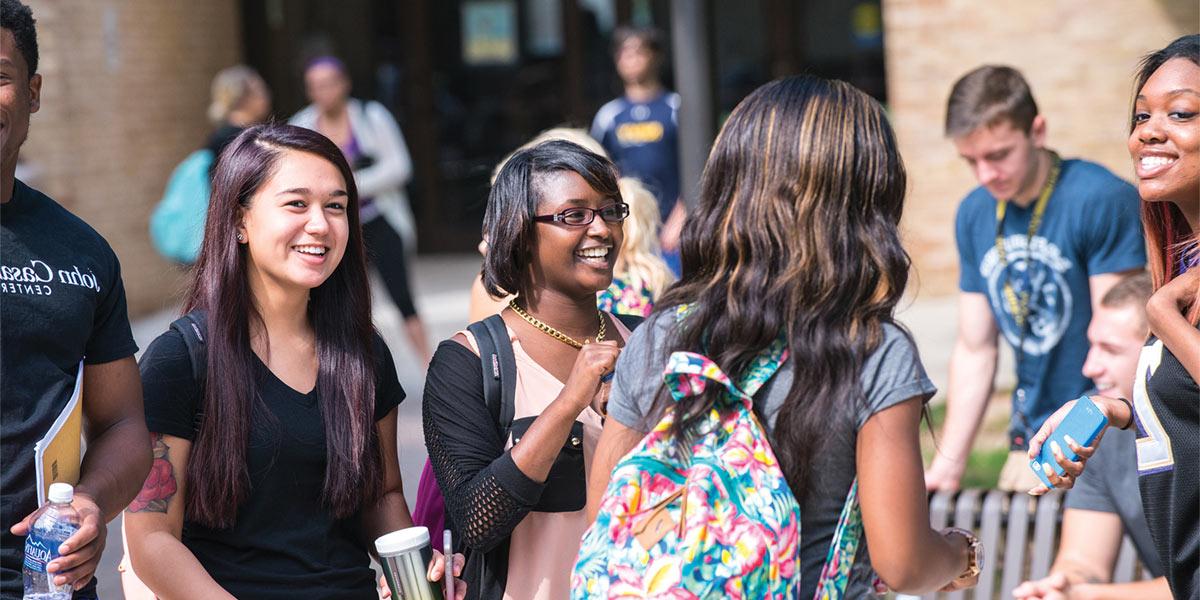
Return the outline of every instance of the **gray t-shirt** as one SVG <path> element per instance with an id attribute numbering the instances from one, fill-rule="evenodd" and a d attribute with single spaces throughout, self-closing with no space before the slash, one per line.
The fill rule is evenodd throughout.
<path id="1" fill-rule="evenodd" d="M 1156 577 L 1163 575 L 1161 563 L 1148 526 L 1143 508 L 1138 481 L 1135 431 L 1109 428 L 1095 455 L 1087 461 L 1087 468 L 1066 496 L 1064 508 L 1097 511 L 1116 514 L 1120 519 L 1126 534 L 1131 537 L 1139 557 L 1151 574 Z"/>
<path id="2" fill-rule="evenodd" d="M 914 397 L 926 402 L 937 391 L 926 375 L 913 340 L 896 325 L 885 324 L 883 341 L 866 360 L 862 370 L 861 383 L 866 402 L 853 402 L 854 424 L 847 419 L 829 419 L 833 430 L 825 449 L 816 458 L 811 491 L 801 506 L 801 558 L 802 586 L 800 598 L 812 598 L 841 511 L 856 473 L 855 451 L 857 430 L 875 413 Z M 662 382 L 661 373 L 666 364 L 672 330 L 676 321 L 672 310 L 655 315 L 635 331 L 618 360 L 608 405 L 608 416 L 635 430 L 649 432 L 660 418 L 657 414 L 649 415 Z M 785 363 L 778 372 L 754 397 L 756 411 L 767 418 L 766 427 L 770 438 L 779 411 L 792 385 L 791 363 Z M 871 597 L 871 575 L 864 539 L 847 591 L 847 598 Z"/>

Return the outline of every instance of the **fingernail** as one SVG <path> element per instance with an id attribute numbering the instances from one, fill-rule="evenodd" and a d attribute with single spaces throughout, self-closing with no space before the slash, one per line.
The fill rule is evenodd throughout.
<path id="1" fill-rule="evenodd" d="M 1078 446 L 1081 445 L 1077 443 L 1072 437 L 1068 435 L 1064 435 L 1064 440 L 1069 446 L 1073 445 Z"/>
<path id="2" fill-rule="evenodd" d="M 70 552 L 70 546 L 64 543 L 59 546 L 59 553 L 62 554 L 66 554 Z"/>
<path id="3" fill-rule="evenodd" d="M 1052 468 L 1049 463 L 1048 463 L 1043 462 L 1042 465 L 1043 470 L 1046 475 L 1050 475 L 1052 472 Z"/>
<path id="4" fill-rule="evenodd" d="M 1050 445 L 1053 453 L 1057 456 L 1056 457 L 1062 454 L 1062 449 L 1060 445 L 1059 445 L 1057 441 L 1051 441 Z"/>

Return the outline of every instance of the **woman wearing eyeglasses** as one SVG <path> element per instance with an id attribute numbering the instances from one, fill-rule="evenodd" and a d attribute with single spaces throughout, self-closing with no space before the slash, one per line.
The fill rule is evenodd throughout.
<path id="1" fill-rule="evenodd" d="M 585 527 L 586 472 L 602 427 L 609 376 L 629 331 L 615 318 L 597 310 L 596 293 L 609 287 L 623 238 L 622 223 L 629 212 L 620 195 L 615 167 L 609 160 L 567 141 L 555 140 L 516 152 L 500 171 L 491 190 L 483 225 L 489 246 L 483 267 L 483 283 L 492 296 L 516 295 L 501 314 L 516 361 L 514 416 L 508 436 L 486 403 L 483 386 L 487 383 L 474 337 L 465 330 L 439 345 L 428 372 L 423 407 L 426 446 L 450 517 L 471 555 L 464 575 L 469 584 L 468 598 L 559 599 L 569 596 L 570 571 Z"/>

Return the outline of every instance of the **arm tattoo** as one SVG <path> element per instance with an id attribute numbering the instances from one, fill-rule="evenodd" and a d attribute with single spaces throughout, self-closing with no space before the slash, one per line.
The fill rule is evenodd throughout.
<path id="1" fill-rule="evenodd" d="M 177 484 L 173 466 L 169 460 L 169 447 L 165 442 L 161 433 L 152 433 L 153 449 L 153 460 L 151 469 L 142 489 L 128 507 L 128 512 L 155 512 L 166 513 L 168 509 L 168 504 L 177 491 Z"/>

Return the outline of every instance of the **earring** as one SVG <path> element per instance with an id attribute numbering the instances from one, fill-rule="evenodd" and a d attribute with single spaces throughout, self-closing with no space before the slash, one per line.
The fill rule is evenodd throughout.
<path id="1" fill-rule="evenodd" d="M 236 236 L 236 237 L 238 243 L 243 243 L 246 241 L 245 238 L 244 234 L 243 234 L 239 232 Z"/>

